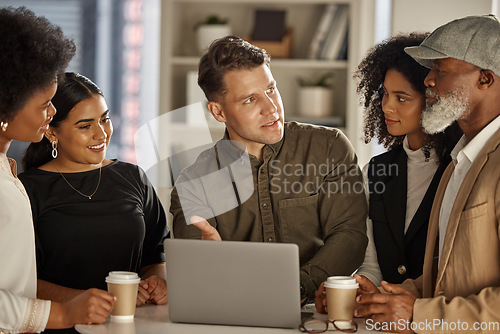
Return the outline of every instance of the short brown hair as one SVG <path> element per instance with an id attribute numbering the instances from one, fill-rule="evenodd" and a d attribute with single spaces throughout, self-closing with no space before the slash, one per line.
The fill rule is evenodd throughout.
<path id="1" fill-rule="evenodd" d="M 198 83 L 205 95 L 208 101 L 214 101 L 222 97 L 226 89 L 224 86 L 224 75 L 229 71 L 234 70 L 249 69 L 264 65 L 270 66 L 270 57 L 266 50 L 257 47 L 240 38 L 233 36 L 226 36 L 211 43 L 208 49 L 202 56 L 199 64 Z"/>

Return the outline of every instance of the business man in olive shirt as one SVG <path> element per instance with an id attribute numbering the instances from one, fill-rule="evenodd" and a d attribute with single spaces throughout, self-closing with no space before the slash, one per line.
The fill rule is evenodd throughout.
<path id="1" fill-rule="evenodd" d="M 211 149 L 202 152 L 193 165 L 183 170 L 172 193 L 170 211 L 173 216 L 173 235 L 178 238 L 289 243 L 299 245 L 301 290 L 303 303 L 314 300 L 314 291 L 330 275 L 349 275 L 362 264 L 367 243 L 366 230 L 367 205 L 362 178 L 354 151 L 346 136 L 336 129 L 296 123 L 284 123 L 284 113 L 282 101 L 270 68 L 270 57 L 265 51 L 236 37 L 225 37 L 213 42 L 200 61 L 198 82 L 208 100 L 208 109 L 217 121 L 225 123 L 226 131 L 224 138 Z"/>

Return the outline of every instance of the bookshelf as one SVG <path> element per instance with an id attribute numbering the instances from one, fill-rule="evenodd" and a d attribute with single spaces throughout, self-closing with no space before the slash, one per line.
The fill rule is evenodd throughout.
<path id="1" fill-rule="evenodd" d="M 199 55 L 196 49 L 196 36 L 193 27 L 195 23 L 212 14 L 216 14 L 222 18 L 228 18 L 234 35 L 244 38 L 252 31 L 254 14 L 257 9 L 285 10 L 287 26 L 293 28 L 292 51 L 291 58 L 272 58 L 271 69 L 276 80 L 282 97 L 285 110 L 285 120 L 296 120 L 342 128 L 349 138 L 357 151 L 364 145 L 360 141 L 361 135 L 362 111 L 358 104 L 352 74 L 365 52 L 372 42 L 371 38 L 361 37 L 362 31 L 368 35 L 373 35 L 373 29 L 370 24 L 374 14 L 372 0 L 162 0 L 162 59 L 160 81 L 161 96 L 160 101 L 161 114 L 186 105 L 186 77 L 188 72 L 197 70 Z M 327 6 L 332 4 L 347 5 L 349 14 L 348 28 L 349 32 L 347 60 L 308 59 L 309 49 L 319 22 Z M 331 117 L 317 119 L 302 116 L 298 110 L 298 77 L 316 77 L 326 72 L 333 72 L 334 105 Z M 220 138 L 221 128 L 214 127 L 212 136 L 215 140 Z M 367 159 L 361 158 L 361 162 Z"/>

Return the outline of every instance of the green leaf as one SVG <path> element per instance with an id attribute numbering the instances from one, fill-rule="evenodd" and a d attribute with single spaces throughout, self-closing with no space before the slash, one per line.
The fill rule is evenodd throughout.
<path id="1" fill-rule="evenodd" d="M 228 19 L 223 19 L 221 18 L 217 15 L 213 14 L 206 17 L 206 19 L 195 24 L 194 27 L 195 31 L 200 25 L 214 25 L 218 24 L 221 25 L 226 24 L 228 23 Z"/>
<path id="2" fill-rule="evenodd" d="M 332 72 L 328 72 L 316 78 L 310 79 L 300 78 L 300 76 L 297 80 L 299 85 L 303 87 L 314 86 L 320 87 L 331 88 L 332 86 L 331 81 L 330 79 L 334 77 L 334 73 Z"/>

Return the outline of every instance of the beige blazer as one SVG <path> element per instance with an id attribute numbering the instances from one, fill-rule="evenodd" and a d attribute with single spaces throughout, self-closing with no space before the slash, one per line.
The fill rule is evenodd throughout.
<path id="1" fill-rule="evenodd" d="M 461 186 L 452 209 L 445 237 L 435 288 L 433 288 L 432 268 L 434 251 L 437 246 L 439 214 L 445 190 L 454 169 L 452 162 L 444 173 L 436 194 L 430 218 L 423 272 L 422 276 L 415 280 L 407 280 L 402 285 L 419 297 L 424 297 L 415 302 L 413 314 L 414 326 L 419 326 L 416 332 L 425 333 L 481 333 L 475 326 L 490 327 L 483 332 L 500 333 L 500 231 L 499 227 L 500 215 L 500 132 L 499 129 L 483 148 L 473 163 Z M 438 325 L 439 321 L 448 323 L 441 326 L 424 326 L 425 323 L 433 322 Z"/>

